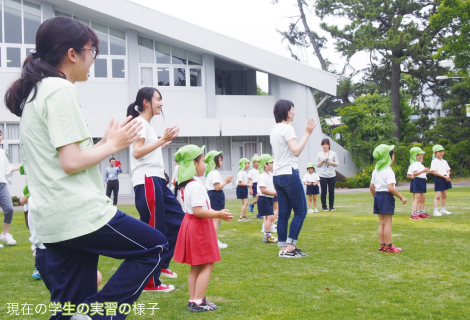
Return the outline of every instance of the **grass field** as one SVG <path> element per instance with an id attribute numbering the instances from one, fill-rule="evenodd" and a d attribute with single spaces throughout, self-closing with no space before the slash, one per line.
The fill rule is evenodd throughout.
<path id="1" fill-rule="evenodd" d="M 207 293 L 208 298 L 220 307 L 213 313 L 191 314 L 186 308 L 188 298 L 187 277 L 189 266 L 173 262 L 170 268 L 180 276 L 176 279 L 165 279 L 164 283 L 175 284 L 176 290 L 170 293 L 144 293 L 138 301 L 150 307 L 149 303 L 158 303 L 159 310 L 150 315 L 151 310 L 145 310 L 146 315 L 129 315 L 128 319 L 300 319 L 470 319 L 470 313 L 470 234 L 470 188 L 455 188 L 449 191 L 447 208 L 455 214 L 414 221 L 408 219 L 412 204 L 403 205 L 398 202 L 393 224 L 393 243 L 404 250 L 398 254 L 385 254 L 378 252 L 378 218 L 372 214 L 372 196 L 368 193 L 342 194 L 336 196 L 336 212 L 308 214 L 297 245 L 310 256 L 300 259 L 282 259 L 277 257 L 277 245 L 262 243 L 261 220 L 255 219 L 249 222 L 224 222 L 220 229 L 220 239 L 230 245 L 221 251 L 222 261 L 216 264 Z M 0 319 L 47 319 L 46 315 L 21 315 L 21 304 L 48 304 L 48 293 L 44 285 L 31 277 L 34 263 L 22 212 L 15 214 L 11 232 L 19 243 L 15 246 L 0 249 Z M 103 275 L 104 284 L 121 262 L 103 257 L 100 261 L 99 269 Z M 19 303 L 20 315 L 10 316 L 7 312 L 7 303 Z M 240 206 L 237 200 L 229 200 L 226 205 L 237 216 Z M 427 193 L 427 210 L 432 213 L 433 191 Z M 123 206 L 119 209 L 137 217 L 134 206 Z M 411 198 L 409 192 L 404 192 L 405 197 Z"/>

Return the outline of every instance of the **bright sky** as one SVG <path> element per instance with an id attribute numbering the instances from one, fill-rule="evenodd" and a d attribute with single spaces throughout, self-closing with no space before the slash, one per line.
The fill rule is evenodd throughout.
<path id="1" fill-rule="evenodd" d="M 172 0 L 130 0 L 169 15 L 217 32 L 286 57 L 290 57 L 286 41 L 281 43 L 282 37 L 275 29 L 286 30 L 292 17 L 297 18 L 299 14 L 296 0 L 279 0 L 277 4 L 272 4 L 272 0 Z M 333 40 L 330 40 L 325 51 L 323 52 L 323 56 L 333 62 L 334 68 L 340 73 L 345 63 L 346 59 L 334 50 Z M 295 49 L 294 52 L 307 64 L 314 67 L 321 68 L 318 59 L 312 54 L 313 49 L 309 47 L 308 52 L 304 49 Z M 306 11 L 307 20 L 311 29 L 324 36 L 328 35 L 322 32 L 318 25 L 319 19 L 314 16 L 313 12 Z M 351 62 L 356 68 L 365 67 L 367 61 L 363 56 L 359 56 Z M 262 88 L 267 91 L 266 85 L 267 81 L 260 79 L 259 83 Z"/>

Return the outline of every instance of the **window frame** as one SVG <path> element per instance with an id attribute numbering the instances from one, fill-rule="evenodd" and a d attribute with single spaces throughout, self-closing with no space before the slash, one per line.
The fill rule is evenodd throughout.
<path id="1" fill-rule="evenodd" d="M 1 148 L 7 153 L 9 153 L 9 146 L 12 145 L 18 145 L 20 153 L 20 162 L 14 162 L 9 160 L 10 164 L 14 165 L 21 164 L 23 160 L 22 149 L 20 143 L 19 136 L 18 139 L 10 139 L 10 138 L 5 136 L 5 135 L 7 131 L 7 125 L 20 125 L 20 122 L 10 122 L 6 121 L 8 122 L 0 122 L 0 129 L 2 132 L 2 140 L 0 143 Z M 18 137 L 19 135 L 19 127 L 18 129 Z"/>

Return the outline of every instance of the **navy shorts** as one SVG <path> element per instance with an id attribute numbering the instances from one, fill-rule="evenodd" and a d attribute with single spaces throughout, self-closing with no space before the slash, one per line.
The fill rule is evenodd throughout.
<path id="1" fill-rule="evenodd" d="M 248 187 L 244 186 L 245 187 L 239 186 L 237 186 L 236 191 L 237 199 L 247 199 L 248 197 Z"/>
<path id="2" fill-rule="evenodd" d="M 258 204 L 258 211 L 260 216 L 267 216 L 274 215 L 273 206 L 273 198 L 264 196 L 259 196 L 257 206 Z"/>
<path id="3" fill-rule="evenodd" d="M 211 208 L 214 210 L 221 210 L 225 208 L 225 196 L 223 190 L 215 191 L 217 190 L 211 190 L 207 192 L 211 203 Z"/>
<path id="4" fill-rule="evenodd" d="M 376 192 L 374 198 L 374 214 L 389 214 L 394 215 L 395 205 L 395 199 L 393 195 L 389 192 L 384 191 L 386 192 Z"/>
<path id="5" fill-rule="evenodd" d="M 445 191 L 451 189 L 452 189 L 452 185 L 450 181 L 447 181 L 443 178 L 436 176 L 435 175 L 434 184 L 434 191 Z"/>
<path id="6" fill-rule="evenodd" d="M 255 198 L 257 194 L 257 184 L 255 181 L 252 185 L 253 197 Z"/>
<path id="7" fill-rule="evenodd" d="M 413 185 L 413 189 L 412 193 L 426 193 L 427 190 L 426 185 L 426 179 L 422 178 L 415 178 Z"/>
<path id="8" fill-rule="evenodd" d="M 307 185 L 306 191 L 306 195 L 318 195 L 320 193 L 319 186 L 319 185 L 314 186 L 312 185 Z"/>
<path id="9" fill-rule="evenodd" d="M 414 180 L 415 182 L 414 178 L 412 181 L 411 179 L 410 186 L 410 193 L 414 193 Z"/>

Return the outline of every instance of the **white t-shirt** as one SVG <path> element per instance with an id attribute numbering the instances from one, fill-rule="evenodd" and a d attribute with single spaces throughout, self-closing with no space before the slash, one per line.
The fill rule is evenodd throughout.
<path id="1" fill-rule="evenodd" d="M 248 182 L 248 176 L 246 170 L 243 170 L 239 171 L 239 172 L 237 176 L 237 185 L 239 180 L 241 182 L 244 184 L 247 184 Z"/>
<path id="2" fill-rule="evenodd" d="M 164 169 L 164 165 L 161 147 L 160 147 L 139 159 L 134 158 L 134 143 L 130 145 L 132 182 L 133 186 L 140 185 L 145 183 L 145 176 L 159 177 L 165 180 Z M 135 118 L 142 123 L 142 130 L 138 133 L 142 136 L 138 139 L 144 138 L 145 140 L 144 145 L 147 145 L 159 139 L 151 125 L 144 119 L 140 117 Z"/>
<path id="3" fill-rule="evenodd" d="M 196 176 L 192 178 L 196 181 L 189 182 L 184 188 L 183 193 L 184 197 L 183 208 L 184 211 L 189 214 L 193 214 L 193 207 L 202 207 L 206 209 L 209 207 L 210 209 L 210 200 L 208 196 L 207 192 L 204 186 L 200 180 Z"/>
<path id="4" fill-rule="evenodd" d="M 249 180 L 250 178 L 252 179 L 252 183 L 257 183 L 259 179 L 260 173 L 259 174 L 259 169 L 252 168 L 249 172 L 248 175 Z"/>
<path id="5" fill-rule="evenodd" d="M 446 160 L 442 159 L 440 160 L 437 158 L 436 158 L 432 160 L 430 170 L 434 170 L 435 171 L 441 175 L 447 176 L 447 171 L 450 171 L 451 169 Z"/>
<path id="6" fill-rule="evenodd" d="M 208 191 L 210 191 L 215 190 L 214 185 L 214 184 L 219 183 L 219 184 L 222 183 L 222 178 L 219 171 L 217 169 L 210 171 L 206 178 L 205 187 Z"/>
<path id="7" fill-rule="evenodd" d="M 425 169 L 425 167 L 421 162 L 417 161 L 410 165 L 408 170 L 407 174 L 412 175 L 413 175 L 413 172 L 419 172 Z M 426 179 L 426 173 L 423 172 L 422 174 L 415 176 L 415 178 L 419 178 Z"/>
<path id="8" fill-rule="evenodd" d="M 388 192 L 388 184 L 392 184 L 394 185 L 396 184 L 396 180 L 395 175 L 391 167 L 386 168 L 380 171 L 374 170 L 372 174 L 371 185 L 372 183 L 375 187 L 375 191 L 378 192 L 384 192 L 384 191 Z"/>
<path id="9" fill-rule="evenodd" d="M 6 175 L 8 175 L 11 173 L 12 169 L 12 167 L 9 162 L 4 150 L 0 148 L 0 183 L 4 183 L 7 184 Z"/>
<path id="10" fill-rule="evenodd" d="M 267 172 L 263 172 L 259 175 L 259 179 L 257 187 L 257 194 L 260 196 L 268 197 L 272 198 L 275 196 L 265 194 L 261 192 L 261 187 L 265 187 L 267 190 L 271 191 L 275 191 L 274 185 L 273 182 L 273 176 L 270 174 L 265 173 Z"/>
<path id="11" fill-rule="evenodd" d="M 291 152 L 287 143 L 292 139 L 297 138 L 293 127 L 284 123 L 276 123 L 273 127 L 270 133 L 270 142 L 272 147 L 273 153 L 273 157 L 275 160 L 273 164 L 273 175 L 275 176 L 279 175 L 292 174 L 292 169 L 298 169 L 298 160 L 296 156 Z"/>
<path id="12" fill-rule="evenodd" d="M 303 182 L 314 183 L 320 180 L 319 176 L 314 171 L 312 174 L 308 173 L 305 174 L 302 180 Z"/>

